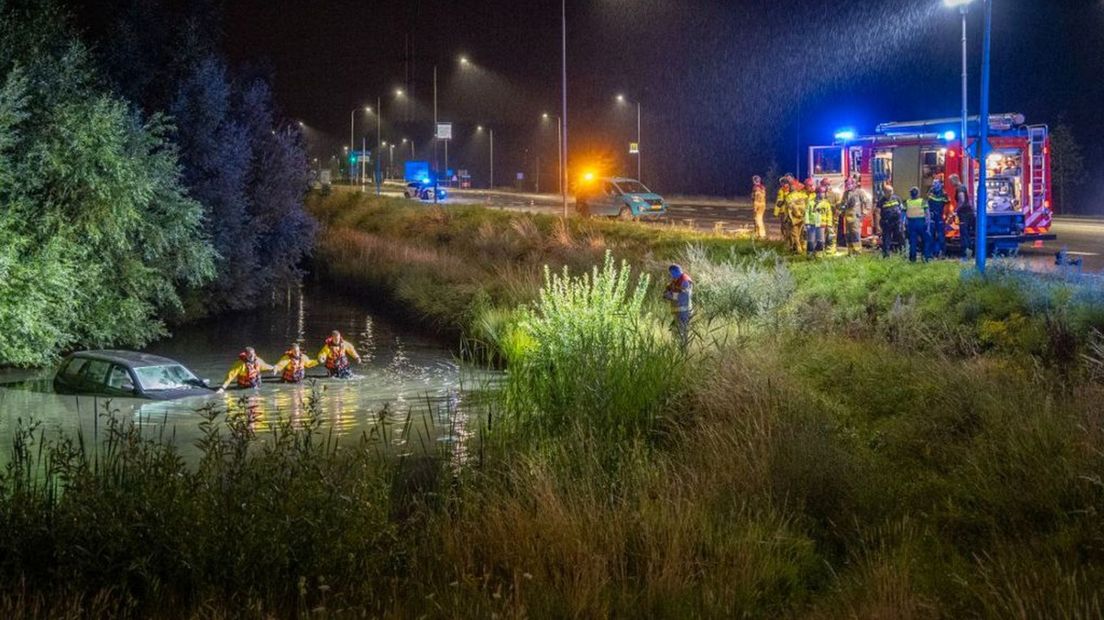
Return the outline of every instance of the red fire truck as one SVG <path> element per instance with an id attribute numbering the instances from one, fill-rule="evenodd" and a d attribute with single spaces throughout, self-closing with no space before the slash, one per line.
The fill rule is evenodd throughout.
<path id="1" fill-rule="evenodd" d="M 976 137 L 979 132 L 977 116 L 968 119 L 969 139 L 965 143 L 956 133 L 961 123 L 960 117 L 878 124 L 874 135 L 858 136 L 849 131 L 839 132 L 833 146 L 817 146 L 809 148 L 809 172 L 816 179 L 827 178 L 839 192 L 846 178 L 855 177 L 877 204 L 886 183 L 891 183 L 898 194 L 906 198 L 910 187 L 920 187 L 922 197 L 926 195 L 935 180 L 961 174 L 963 156 L 969 159 L 967 189 L 972 202 L 976 200 L 980 161 L 976 157 Z M 1050 232 L 1052 216 L 1049 136 L 1046 125 L 1025 125 L 1023 114 L 999 114 L 989 116 L 990 136 L 987 156 L 988 228 L 989 252 L 1013 253 L 1025 242 L 1039 243 L 1056 238 Z M 949 246 L 961 249 L 958 222 L 951 204 L 944 217 Z M 863 226 L 864 238 L 873 239 L 876 234 L 869 216 Z M 953 199 L 953 191 L 948 182 L 947 193 Z"/>

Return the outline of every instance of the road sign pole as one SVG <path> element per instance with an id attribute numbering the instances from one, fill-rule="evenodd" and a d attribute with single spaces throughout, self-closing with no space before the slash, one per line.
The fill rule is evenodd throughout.
<path id="1" fill-rule="evenodd" d="M 979 167 L 978 184 L 976 195 L 976 265 L 979 273 L 985 275 L 988 248 L 987 237 L 987 166 L 988 148 L 991 63 L 992 7 L 992 0 L 984 0 L 985 22 L 982 56 L 980 104 L 979 111 L 979 136 L 977 146 L 977 159 Z"/>

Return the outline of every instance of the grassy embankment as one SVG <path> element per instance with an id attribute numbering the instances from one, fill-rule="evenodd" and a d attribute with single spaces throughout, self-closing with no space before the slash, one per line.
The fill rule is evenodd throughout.
<path id="1" fill-rule="evenodd" d="M 439 468 L 380 461 L 368 447 L 336 450 L 303 431 L 247 456 L 248 434 L 232 412 L 228 438 L 206 440 L 207 458 L 192 472 L 164 448 L 126 438 L 92 461 L 73 445 L 33 446 L 3 478 L 0 532 L 0 609 L 114 612 L 122 603 L 141 613 L 173 601 L 175 613 L 250 614 L 353 610 L 381 616 L 684 617 L 1100 617 L 1104 582 L 1104 374 L 1104 345 L 1095 330 L 1104 325 L 1104 294 L 1097 283 L 1027 276 L 998 268 L 985 280 L 966 275 L 955 262 L 912 266 L 901 260 L 782 261 L 741 242 L 643 226 L 539 218 L 465 208 L 445 211 L 339 197 L 312 206 L 325 226 L 318 255 L 344 283 L 387 295 L 437 323 L 481 334 L 509 369 L 479 461 L 455 478 Z M 697 277 L 699 309 L 695 338 L 685 352 L 672 339 L 651 281 L 675 257 Z M 591 279 L 541 273 L 544 263 L 592 273 Z M 34 482 L 24 472 L 38 462 L 51 466 L 50 483 Z"/>

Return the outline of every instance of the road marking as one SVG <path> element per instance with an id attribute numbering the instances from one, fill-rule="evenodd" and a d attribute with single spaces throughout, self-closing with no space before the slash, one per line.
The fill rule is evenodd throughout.
<path id="1" fill-rule="evenodd" d="M 1093 252 L 1071 251 L 1067 251 L 1065 254 L 1073 256 L 1100 256 L 1100 254 Z"/>

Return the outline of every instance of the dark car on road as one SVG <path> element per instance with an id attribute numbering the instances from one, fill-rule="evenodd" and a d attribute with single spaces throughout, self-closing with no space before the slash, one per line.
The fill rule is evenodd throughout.
<path id="1" fill-rule="evenodd" d="M 54 378 L 54 389 L 59 393 L 162 400 L 168 400 L 208 394 L 212 391 L 206 381 L 197 378 L 195 374 L 183 365 L 171 359 L 139 352 L 111 350 L 94 350 L 74 353 L 63 360 Z"/>
<path id="2" fill-rule="evenodd" d="M 434 192 L 436 191 L 438 201 L 443 200 L 447 197 L 447 191 L 443 188 L 439 187 L 435 189 L 431 183 L 409 182 L 404 191 L 404 196 L 409 199 L 418 199 L 426 201 L 430 201 L 434 200 Z"/>

